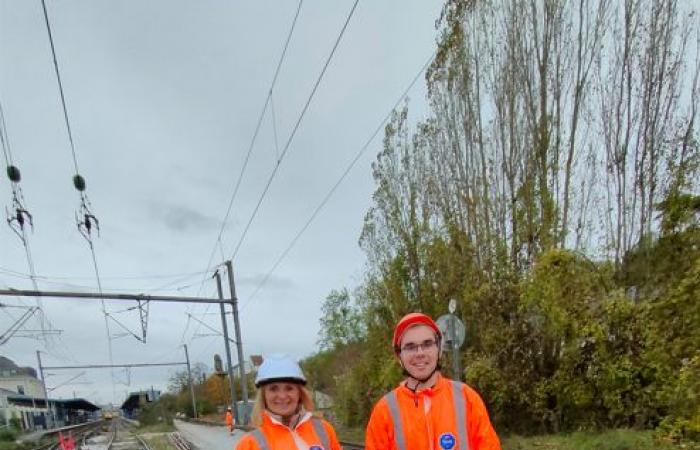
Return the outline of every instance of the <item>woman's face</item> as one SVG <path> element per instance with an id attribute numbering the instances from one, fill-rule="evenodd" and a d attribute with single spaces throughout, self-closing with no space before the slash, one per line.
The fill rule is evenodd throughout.
<path id="1" fill-rule="evenodd" d="M 300 398 L 300 389 L 297 384 L 284 382 L 274 382 L 264 386 L 264 396 L 265 404 L 268 410 L 273 413 L 284 417 L 293 415 L 297 410 Z"/>

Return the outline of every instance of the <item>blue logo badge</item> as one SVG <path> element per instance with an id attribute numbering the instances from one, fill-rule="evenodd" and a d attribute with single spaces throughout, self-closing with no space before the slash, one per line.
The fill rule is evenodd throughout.
<path id="1" fill-rule="evenodd" d="M 323 447 L 318 445 L 314 445 L 309 448 L 309 450 L 324 450 L 324 448 Z"/>
<path id="2" fill-rule="evenodd" d="M 456 442 L 454 435 L 450 433 L 442 433 L 444 434 L 440 435 L 439 442 L 441 448 L 445 450 L 450 450 L 455 446 Z"/>

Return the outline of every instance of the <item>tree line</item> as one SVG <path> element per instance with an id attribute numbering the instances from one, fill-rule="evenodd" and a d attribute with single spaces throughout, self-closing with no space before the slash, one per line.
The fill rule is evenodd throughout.
<path id="1" fill-rule="evenodd" d="M 689 2 L 652 0 L 508 1 L 447 0 L 437 23 L 437 54 L 426 75 L 429 114 L 417 124 L 408 123 L 409 104 L 396 111 L 385 129 L 383 146 L 372 166 L 376 186 L 359 241 L 369 263 L 361 285 L 331 292 L 324 301 L 319 352 L 303 362 L 315 388 L 333 394 L 337 418 L 348 426 L 364 426 L 374 402 L 402 378 L 389 344 L 393 325 L 406 312 L 420 310 L 436 317 L 446 312 L 448 299 L 458 300 L 457 313 L 467 326 L 466 342 L 459 355 L 464 372 L 458 375 L 481 391 L 499 430 L 531 433 L 619 427 L 656 428 L 679 438 L 700 438 L 700 189 L 697 115 L 700 51 L 697 12 Z"/>

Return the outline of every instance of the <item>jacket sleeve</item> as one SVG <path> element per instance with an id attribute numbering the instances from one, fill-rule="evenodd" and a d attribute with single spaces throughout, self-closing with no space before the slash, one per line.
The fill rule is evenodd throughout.
<path id="1" fill-rule="evenodd" d="M 243 435 L 234 450 L 258 450 L 257 445 L 253 437 L 248 434 Z"/>
<path id="2" fill-rule="evenodd" d="M 477 450 L 501 450 L 500 441 L 491 423 L 486 406 L 478 393 L 468 386 L 465 386 L 465 392 L 467 403 L 468 418 L 467 423 L 470 445 L 470 449 Z"/>
<path id="3" fill-rule="evenodd" d="M 388 450 L 392 449 L 393 431 L 393 425 L 385 402 L 382 398 L 374 407 L 372 412 L 366 429 L 365 440 L 365 450 Z"/>
<path id="4" fill-rule="evenodd" d="M 332 425 L 328 422 L 324 420 L 323 423 L 329 438 L 330 442 L 331 450 L 342 450 L 335 431 Z"/>

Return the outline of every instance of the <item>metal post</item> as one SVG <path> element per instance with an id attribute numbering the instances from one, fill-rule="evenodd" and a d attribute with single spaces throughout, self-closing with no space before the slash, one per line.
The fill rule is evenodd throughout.
<path id="1" fill-rule="evenodd" d="M 226 353 L 227 367 L 228 374 L 231 393 L 231 405 L 235 423 L 239 423 L 239 419 L 238 415 L 237 406 L 235 386 L 233 374 L 233 369 L 231 359 L 230 343 L 228 333 L 228 328 L 225 313 L 224 303 L 220 303 L 220 308 L 222 324 L 222 328 L 224 339 L 224 344 Z M 219 298 L 224 299 L 222 288 L 221 278 L 218 269 L 215 274 Z"/>
<path id="2" fill-rule="evenodd" d="M 37 357 L 39 370 L 42 382 L 45 399 L 45 404 L 47 411 L 47 429 L 52 428 L 55 424 L 55 418 L 53 415 L 53 411 L 50 407 L 47 388 L 46 385 L 46 381 L 40 356 L 40 351 L 38 350 L 36 351 Z M 51 419 L 51 423 L 49 423 L 49 419 Z"/>
<path id="3" fill-rule="evenodd" d="M 459 346 L 457 342 L 456 325 L 456 317 L 453 313 L 450 316 L 450 337 L 452 345 L 453 355 L 452 353 L 453 365 L 453 369 L 454 373 L 453 378 L 458 381 L 461 381 L 461 373 L 459 357 Z"/>
<path id="4" fill-rule="evenodd" d="M 234 319 L 235 335 L 239 365 L 241 389 L 242 389 L 242 398 L 244 406 L 244 417 L 243 424 L 247 424 L 249 420 L 248 413 L 248 398 L 247 383 L 245 371 L 245 366 L 238 313 L 238 301 L 235 290 L 235 285 L 232 264 L 230 260 L 224 262 L 227 268 L 227 269 L 231 294 L 231 302 Z"/>
<path id="5" fill-rule="evenodd" d="M 189 358 L 188 354 L 187 345 L 185 344 L 183 345 L 185 352 L 188 375 L 188 380 L 190 388 L 192 402 L 193 408 L 193 418 L 197 418 L 197 413 L 195 395 L 192 377 L 191 374 L 191 370 Z"/>

